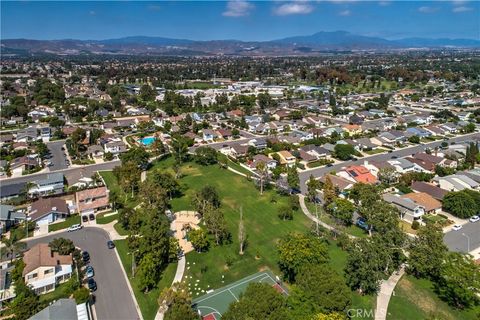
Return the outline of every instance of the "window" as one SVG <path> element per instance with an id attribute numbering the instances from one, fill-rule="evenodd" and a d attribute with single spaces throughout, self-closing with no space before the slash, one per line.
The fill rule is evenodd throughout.
<path id="1" fill-rule="evenodd" d="M 53 272 L 53 269 L 48 269 L 44 271 L 44 275 L 46 275 Z"/>
<path id="2" fill-rule="evenodd" d="M 27 276 L 27 278 L 28 280 L 33 279 L 38 277 L 38 274 L 37 273 L 33 273 L 33 274 Z"/>

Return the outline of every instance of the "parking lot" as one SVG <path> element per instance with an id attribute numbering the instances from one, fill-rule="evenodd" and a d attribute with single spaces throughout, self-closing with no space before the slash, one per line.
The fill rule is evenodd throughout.
<path id="1" fill-rule="evenodd" d="M 462 252 L 470 252 L 480 250 L 480 221 L 475 223 L 469 222 L 465 223 L 460 230 L 452 230 L 444 234 L 444 241 L 447 246 L 451 251 Z"/>
<path id="2" fill-rule="evenodd" d="M 53 165 L 49 166 L 50 171 L 52 171 L 64 169 L 68 168 L 67 163 L 66 153 L 67 151 L 66 150 L 62 150 L 63 145 L 65 144 L 65 140 L 61 140 L 57 141 L 49 142 L 46 144 L 50 152 L 50 159 L 48 159 L 52 164 Z"/>
<path id="3" fill-rule="evenodd" d="M 28 248 L 38 243 L 47 243 L 56 238 L 64 237 L 71 240 L 80 248 L 89 252 L 90 256 L 90 265 L 92 265 L 95 271 L 94 279 L 97 283 L 97 289 L 94 293 L 96 297 L 95 308 L 97 319 L 115 320 L 120 319 L 131 320 L 140 319 L 135 307 L 134 301 L 131 295 L 119 261 L 114 250 L 107 248 L 108 235 L 104 230 L 97 228 L 89 227 L 78 231 L 70 232 L 66 232 L 31 240 L 27 242 Z"/>

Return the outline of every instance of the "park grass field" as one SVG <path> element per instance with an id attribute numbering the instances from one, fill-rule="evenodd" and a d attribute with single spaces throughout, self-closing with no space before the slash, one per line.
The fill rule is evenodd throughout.
<path id="1" fill-rule="evenodd" d="M 404 320 L 431 319 L 454 320 L 458 319 L 469 320 L 480 319 L 480 306 L 462 311 L 454 308 L 438 298 L 434 291 L 433 284 L 431 281 L 424 279 L 417 279 L 412 276 L 406 275 L 400 280 L 395 289 L 390 301 L 387 314 L 387 320 Z"/>
<path id="2" fill-rule="evenodd" d="M 194 193 L 209 184 L 215 186 L 219 192 L 222 203 L 221 208 L 224 212 L 229 230 L 232 234 L 232 243 L 220 246 L 216 246 L 212 240 L 209 252 L 200 253 L 192 252 L 187 254 L 187 269 L 185 275 L 191 277 L 189 281 L 198 281 L 199 286 L 205 289 L 214 289 L 236 281 L 254 273 L 269 269 L 276 274 L 281 274 L 277 262 L 279 257 L 275 247 L 279 239 L 290 232 L 307 232 L 312 226 L 312 222 L 300 211 L 294 213 L 293 221 L 283 221 L 277 217 L 278 208 L 287 203 L 288 198 L 279 195 L 273 190 L 266 190 L 262 196 L 252 182 L 243 177 L 214 165 L 205 167 L 192 163 L 186 163 L 180 168 L 183 176 L 180 180 L 183 196 L 171 200 L 173 211 L 188 210 L 193 210 L 192 200 Z M 331 264 L 338 273 L 343 274 L 347 254 L 333 243 L 329 247 L 331 259 Z M 238 230 L 239 210 L 242 206 L 247 238 L 247 246 L 244 254 L 239 256 Z M 356 293 L 352 292 L 353 307 L 369 309 L 373 308 L 374 296 L 361 296 Z M 170 171 L 174 160 L 169 158 L 156 163 L 153 169 Z M 193 294 L 194 299 L 200 296 Z"/>

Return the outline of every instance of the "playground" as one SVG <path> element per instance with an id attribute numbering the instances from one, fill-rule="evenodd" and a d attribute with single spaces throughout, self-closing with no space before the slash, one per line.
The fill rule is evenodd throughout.
<path id="1" fill-rule="evenodd" d="M 193 300 L 193 308 L 196 309 L 201 316 L 203 320 L 219 320 L 223 314 L 228 310 L 229 305 L 233 302 L 238 301 L 241 293 L 245 291 L 249 283 L 257 282 L 258 283 L 266 283 L 271 285 L 279 292 L 286 295 L 288 294 L 287 290 L 282 284 L 279 278 L 273 274 L 269 269 L 249 276 L 221 288 L 212 291 L 198 298 Z"/>

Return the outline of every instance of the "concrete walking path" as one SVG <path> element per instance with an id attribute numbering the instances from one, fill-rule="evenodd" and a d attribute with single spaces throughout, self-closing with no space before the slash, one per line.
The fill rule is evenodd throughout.
<path id="1" fill-rule="evenodd" d="M 178 261 L 176 273 L 174 278 L 172 282 L 172 287 L 175 282 L 181 282 L 182 280 L 185 269 L 186 264 L 186 260 L 185 255 L 182 255 L 182 256 Z M 162 304 L 158 309 L 154 319 L 157 320 L 163 320 L 164 318 L 164 314 L 167 310 L 166 304 Z"/>
<path id="2" fill-rule="evenodd" d="M 380 287 L 380 291 L 377 296 L 376 306 L 374 320 L 384 320 L 386 319 L 389 301 L 394 290 L 398 282 L 405 273 L 404 266 L 401 269 L 390 276 L 388 280 L 382 282 Z"/>
<path id="3" fill-rule="evenodd" d="M 299 200 L 300 206 L 304 214 L 311 220 L 316 223 L 317 223 L 328 230 L 334 231 L 339 234 L 343 232 L 330 225 L 322 221 L 313 215 L 308 209 L 305 202 L 305 196 L 300 194 L 299 196 Z M 348 237 L 352 239 L 356 237 L 347 233 L 346 233 Z"/>

